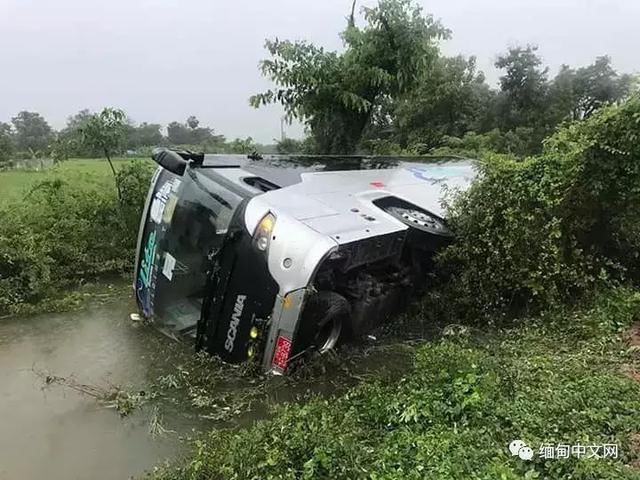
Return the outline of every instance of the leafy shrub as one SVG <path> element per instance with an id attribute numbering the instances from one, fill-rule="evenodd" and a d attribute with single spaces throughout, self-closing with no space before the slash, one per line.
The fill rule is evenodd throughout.
<path id="1" fill-rule="evenodd" d="M 118 172 L 116 180 L 122 193 L 120 201 L 120 215 L 123 220 L 125 228 L 122 241 L 131 247 L 135 247 L 142 210 L 149 188 L 150 177 L 153 170 L 150 164 L 138 161 L 134 161 L 121 168 Z"/>
<path id="2" fill-rule="evenodd" d="M 608 280 L 639 280 L 640 224 L 640 98 L 636 97 L 620 106 L 606 108 L 583 122 L 566 125 L 547 141 L 543 155 L 520 161 L 505 156 L 489 155 L 481 165 L 479 181 L 468 191 L 450 204 L 451 225 L 458 235 L 458 241 L 444 253 L 440 259 L 443 273 L 449 276 L 448 299 L 454 298 L 455 314 L 473 315 L 490 312 L 496 308 L 540 308 L 569 300 L 591 290 L 597 284 Z"/>
<path id="3" fill-rule="evenodd" d="M 59 290 L 61 285 L 67 285 L 85 278 L 108 273 L 119 273 L 127 271 L 132 267 L 139 221 L 150 178 L 150 167 L 142 162 L 133 162 L 120 170 L 117 179 L 124 196 L 119 202 L 114 187 L 96 185 L 91 188 L 86 185 L 70 183 L 60 179 L 47 180 L 37 183 L 19 206 L 12 205 L 11 210 L 0 211 L 0 310 L 11 311 L 22 303 L 34 303 Z"/>
<path id="4" fill-rule="evenodd" d="M 50 283 L 51 277 L 51 260 L 44 251 L 37 235 L 21 224 L 17 218 L 9 212 L 0 211 L 0 312 L 8 310 L 12 305 L 35 302 L 43 298 Z"/>
<path id="5" fill-rule="evenodd" d="M 168 480 L 231 479 L 497 479 L 514 480 L 524 478 L 589 480 L 599 478 L 638 479 L 637 472 L 627 466 L 639 456 L 630 447 L 631 437 L 640 427 L 640 385 L 613 371 L 623 360 L 618 329 L 639 318 L 640 294 L 622 290 L 601 298 L 590 311 L 554 312 L 551 321 L 531 320 L 516 329 L 495 332 L 481 342 L 459 333 L 418 347 L 414 367 L 403 379 L 386 384 L 368 380 L 341 396 L 327 400 L 318 398 L 303 405 L 289 405 L 277 410 L 273 418 L 245 429 L 216 430 L 197 442 L 187 463 L 152 473 L 151 478 Z M 575 458 L 546 460 L 537 455 L 541 444 L 548 442 L 554 444 L 620 444 L 618 459 Z M 522 439 L 534 449 L 535 459 L 528 463 L 510 455 L 507 447 L 513 439 Z M 615 317 L 620 323 L 601 322 Z M 589 327 L 577 330 L 576 324 Z"/>
<path id="6" fill-rule="evenodd" d="M 541 133 L 532 128 L 526 127 L 518 127 L 512 130 L 504 132 L 498 129 L 494 129 L 488 132 L 481 134 L 473 132 L 467 132 L 462 138 L 447 136 L 443 138 L 439 147 L 430 152 L 435 155 L 445 155 L 457 154 L 479 159 L 490 153 L 498 153 L 512 155 L 518 157 L 524 157 L 531 153 L 539 152 L 541 143 Z"/>
<path id="7" fill-rule="evenodd" d="M 367 154 L 376 155 L 401 155 L 413 153 L 402 148 L 399 144 L 387 139 L 379 139 L 372 139 L 363 141 L 360 149 Z"/>
<path id="8" fill-rule="evenodd" d="M 573 234 L 579 246 L 605 263 L 612 262 L 629 277 L 638 281 L 640 276 L 640 95 L 636 95 L 620 106 L 601 109 L 587 121 L 567 125 L 546 141 L 544 158 L 560 158 L 570 165 L 571 184 L 563 199 L 562 213 L 566 221 L 565 234 Z"/>

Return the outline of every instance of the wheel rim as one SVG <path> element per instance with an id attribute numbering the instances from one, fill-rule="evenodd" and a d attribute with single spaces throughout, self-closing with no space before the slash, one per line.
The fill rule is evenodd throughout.
<path id="1" fill-rule="evenodd" d="M 432 216 L 425 213 L 419 210 L 401 207 L 390 207 L 389 212 L 408 223 L 416 225 L 426 229 L 435 230 L 443 230 L 444 228 L 441 222 L 440 222 Z"/>
<path id="2" fill-rule="evenodd" d="M 320 327 L 316 336 L 316 342 L 317 348 L 320 353 L 324 353 L 332 349 L 336 344 L 340 336 L 342 328 L 342 321 L 338 318 L 332 318 Z"/>

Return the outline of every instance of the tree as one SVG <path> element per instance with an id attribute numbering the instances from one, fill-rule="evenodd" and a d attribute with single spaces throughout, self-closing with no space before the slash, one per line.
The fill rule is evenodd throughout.
<path id="1" fill-rule="evenodd" d="M 162 127 L 160 124 L 156 124 L 143 122 L 139 126 L 129 125 L 127 129 L 127 148 L 135 149 L 141 147 L 157 146 L 162 144 L 164 142 L 164 138 L 161 132 Z"/>
<path id="2" fill-rule="evenodd" d="M 78 131 L 89 122 L 92 117 L 92 112 L 88 109 L 83 109 L 74 115 L 67 118 L 65 130 L 72 131 Z"/>
<path id="3" fill-rule="evenodd" d="M 186 122 L 187 126 L 193 130 L 197 128 L 200 122 L 199 121 L 196 117 L 192 115 L 193 116 L 189 116 Z"/>
<path id="4" fill-rule="evenodd" d="M 574 116 L 577 104 L 577 94 L 575 88 L 575 78 L 576 74 L 575 70 L 568 66 L 563 64 L 555 77 L 549 86 L 548 95 L 548 109 L 547 113 L 551 123 L 557 124 L 565 120 L 572 120 L 576 119 Z"/>
<path id="5" fill-rule="evenodd" d="M 424 69 L 429 67 L 438 55 L 437 40 L 448 37 L 449 32 L 429 15 L 423 15 L 421 9 L 409 0 L 381 0 L 376 8 L 363 8 L 365 24 L 363 28 L 357 27 L 352 14 L 342 35 L 345 48 L 344 53 L 328 52 L 307 42 L 294 42 L 276 39 L 266 41 L 266 47 L 272 58 L 261 62 L 262 73 L 273 81 L 277 87 L 251 97 L 249 103 L 255 107 L 272 103 L 282 104 L 288 117 L 301 119 L 310 130 L 319 149 L 324 153 L 347 153 L 355 151 L 366 129 L 388 100 L 408 91 L 415 85 Z"/>
<path id="6" fill-rule="evenodd" d="M 634 77 L 626 74 L 620 75 L 611 67 L 611 59 L 607 56 L 597 57 L 593 64 L 575 70 L 564 64 L 549 86 L 549 117 L 556 123 L 565 120 L 581 120 L 587 118 L 604 105 L 618 102 L 630 94 L 636 82 Z"/>
<path id="7" fill-rule="evenodd" d="M 121 149 L 125 138 L 126 124 L 126 115 L 122 110 L 111 108 L 105 108 L 99 113 L 93 114 L 84 125 L 80 128 L 83 143 L 89 148 L 99 151 L 106 157 L 116 181 L 116 185 L 118 193 L 118 198 L 122 200 L 122 194 L 117 179 L 117 173 L 113 164 L 111 157 Z"/>
<path id="8" fill-rule="evenodd" d="M 10 161 L 14 151 L 14 144 L 12 132 L 11 125 L 6 123 L 0 122 L 0 165 L 9 161 Z"/>
<path id="9" fill-rule="evenodd" d="M 453 58 L 441 57 L 435 61 L 432 68 L 425 71 L 417 86 L 397 102 L 393 114 L 394 118 L 393 125 L 395 139 L 402 145 L 421 144 L 425 150 L 438 146 L 445 136 L 462 137 L 466 132 L 482 130 L 484 121 L 483 113 L 487 111 L 492 99 L 491 91 L 482 73 L 476 71 L 476 62 L 474 57 L 466 58 L 458 56 Z"/>
<path id="10" fill-rule="evenodd" d="M 191 130 L 191 135 L 192 139 L 190 143 L 202 145 L 207 143 L 214 139 L 214 132 L 212 128 L 206 127 L 198 127 Z"/>
<path id="11" fill-rule="evenodd" d="M 286 137 L 280 140 L 274 140 L 276 143 L 276 149 L 278 154 L 299 154 L 304 153 L 304 140 L 299 140 Z"/>
<path id="12" fill-rule="evenodd" d="M 186 124 L 190 131 L 189 133 L 191 137 L 189 143 L 194 144 L 203 145 L 211 141 L 214 137 L 214 132 L 212 128 L 206 127 L 199 127 L 200 121 L 196 117 L 192 115 L 187 118 Z"/>
<path id="13" fill-rule="evenodd" d="M 22 111 L 12 118 L 12 122 L 15 132 L 15 143 L 17 148 L 22 151 L 29 151 L 33 153 L 46 150 L 50 142 L 53 138 L 53 131 L 47 122 L 40 114 L 35 112 Z"/>
<path id="14" fill-rule="evenodd" d="M 87 109 L 83 109 L 74 115 L 68 117 L 65 128 L 58 132 L 56 139 L 53 143 L 52 153 L 55 160 L 63 160 L 71 156 L 84 157 L 90 157 L 102 154 L 89 148 L 82 142 L 82 129 L 89 121 L 93 115 L 91 111 Z"/>
<path id="15" fill-rule="evenodd" d="M 242 154 L 248 154 L 253 152 L 257 150 L 257 146 L 251 137 L 247 137 L 246 139 L 237 138 L 227 144 L 227 149 L 229 153 Z"/>
<path id="16" fill-rule="evenodd" d="M 177 122 L 170 123 L 167 128 L 167 135 L 169 143 L 173 145 L 195 145 L 208 150 L 221 148 L 225 141 L 224 135 L 216 135 L 214 129 L 207 127 L 201 127 L 198 119 L 194 116 L 190 116 L 184 124 Z"/>
<path id="17" fill-rule="evenodd" d="M 529 126 L 539 123 L 544 116 L 545 98 L 547 91 L 547 80 L 548 68 L 541 68 L 542 62 L 537 53 L 537 46 L 528 45 L 524 47 L 512 47 L 494 63 L 496 67 L 505 70 L 505 74 L 500 77 L 500 85 L 503 96 L 502 101 L 502 112 L 503 124 L 498 126 L 506 130 L 521 126 Z"/>
<path id="18" fill-rule="evenodd" d="M 192 133 L 187 126 L 178 122 L 171 122 L 167 128 L 167 137 L 170 144 L 175 145 L 187 145 L 191 143 L 192 137 Z"/>
<path id="19" fill-rule="evenodd" d="M 629 94 L 635 81 L 631 75 L 618 75 L 611 65 L 611 59 L 607 56 L 599 56 L 592 65 L 578 69 L 575 73 L 575 81 L 574 86 L 576 98 L 576 103 L 574 107 L 573 118 L 580 119 L 588 117 L 596 110 L 606 104 L 617 102 Z"/>

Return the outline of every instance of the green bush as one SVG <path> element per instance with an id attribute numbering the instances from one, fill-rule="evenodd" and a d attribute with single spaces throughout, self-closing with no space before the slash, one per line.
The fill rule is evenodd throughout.
<path id="1" fill-rule="evenodd" d="M 455 299 L 449 304 L 454 315 L 472 316 L 500 309 L 544 308 L 557 302 L 565 302 L 589 292 L 601 281 L 639 281 L 640 222 L 640 98 L 635 97 L 622 105 L 603 109 L 586 121 L 567 125 L 546 141 L 545 152 L 539 156 L 520 161 L 504 156 L 488 155 L 480 166 L 480 177 L 470 190 L 454 199 L 450 206 L 451 225 L 459 240 L 439 258 L 442 271 L 448 279 L 446 299 Z"/>
<path id="2" fill-rule="evenodd" d="M 640 95 L 636 95 L 621 105 L 602 109 L 586 121 L 567 125 L 546 141 L 544 158 L 559 158 L 568 164 L 571 183 L 564 196 L 561 212 L 565 222 L 565 234 L 575 236 L 578 246 L 607 264 L 612 262 L 630 278 L 638 281 L 640 276 Z"/>
<path id="3" fill-rule="evenodd" d="M 38 237 L 21 223 L 15 215 L 5 211 L 0 211 L 0 312 L 9 311 L 12 306 L 24 303 L 35 303 L 44 297 L 51 281 L 51 259 L 46 254 Z"/>
<path id="4" fill-rule="evenodd" d="M 151 164 L 138 161 L 132 161 L 118 171 L 117 179 L 122 195 L 120 202 L 120 216 L 123 221 L 124 230 L 122 233 L 122 242 L 131 248 L 135 248 L 142 210 L 149 188 L 150 179 L 153 171 Z M 134 261 L 132 256 L 129 261 Z"/>
<path id="5" fill-rule="evenodd" d="M 462 138 L 446 136 L 442 138 L 441 145 L 437 148 L 432 150 L 432 154 L 445 156 L 453 154 L 463 155 L 473 158 L 481 158 L 490 153 L 496 153 L 512 155 L 521 158 L 540 151 L 541 141 L 541 133 L 532 128 L 526 127 L 518 127 L 513 130 L 503 132 L 496 128 L 488 132 L 481 134 L 473 132 L 467 132 Z"/>
<path id="6" fill-rule="evenodd" d="M 492 336 L 478 340 L 460 332 L 418 347 L 414 367 L 399 381 L 384 383 L 368 380 L 338 398 L 313 400 L 303 405 L 288 405 L 277 410 L 273 418 L 245 429 L 216 430 L 197 442 L 187 463 L 151 474 L 152 478 L 168 480 L 241 479 L 489 479 L 636 479 L 640 477 L 629 465 L 639 456 L 630 446 L 633 434 L 640 429 L 640 385 L 616 372 L 622 362 L 630 360 L 621 353 L 619 329 L 640 318 L 640 294 L 622 290 L 601 297 L 589 311 L 552 312 L 548 320 L 530 319 L 517 329 L 492 332 Z M 554 444 L 618 444 L 620 455 L 615 459 L 542 459 L 538 454 L 541 445 L 548 442 Z M 510 455 L 507 447 L 513 439 L 522 439 L 534 449 L 535 457 L 530 463 Z"/>
<path id="7" fill-rule="evenodd" d="M 121 273 L 132 269 L 135 251 L 135 244 L 141 211 L 149 184 L 150 166 L 141 162 L 132 162 L 118 172 L 117 181 L 123 192 L 123 198 L 119 202 L 115 187 L 69 183 L 61 179 L 45 180 L 35 185 L 20 205 L 13 204 L 0 213 L 0 311 L 15 311 L 21 304 L 35 303 L 60 290 L 60 286 L 67 286 L 84 279 L 108 273 Z"/>

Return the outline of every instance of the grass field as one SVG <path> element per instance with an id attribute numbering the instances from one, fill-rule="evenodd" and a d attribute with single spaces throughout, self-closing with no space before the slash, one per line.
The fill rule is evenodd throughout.
<path id="1" fill-rule="evenodd" d="M 13 170 L 0 172 L 0 207 L 22 201 L 35 183 L 47 179 L 61 179 L 68 182 L 74 182 L 84 185 L 89 189 L 103 186 L 108 184 L 113 185 L 113 176 L 108 163 L 105 159 L 69 159 L 51 168 L 40 170 Z M 125 159 L 114 159 L 115 168 L 136 159 L 134 157 Z"/>
<path id="2" fill-rule="evenodd" d="M 120 199 L 117 194 L 116 180 L 107 161 L 103 159 L 78 159 L 66 161 L 43 171 L 15 170 L 0 172 L 0 315 L 64 308 L 66 292 L 80 284 L 107 275 L 130 273 L 135 255 L 135 245 L 142 207 L 148 190 L 150 175 L 154 166 L 151 160 L 117 159 L 114 166 L 118 172 L 117 181 L 126 192 Z"/>

